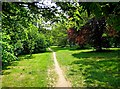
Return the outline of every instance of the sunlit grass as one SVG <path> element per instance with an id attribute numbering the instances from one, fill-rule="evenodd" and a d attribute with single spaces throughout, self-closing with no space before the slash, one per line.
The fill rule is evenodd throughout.
<path id="1" fill-rule="evenodd" d="M 120 69 L 119 71 L 120 65 L 120 49 L 118 48 L 109 48 L 109 50 L 108 51 L 100 52 L 96 52 L 91 49 L 79 50 L 72 50 L 69 48 L 63 48 L 55 47 L 51 47 L 52 49 L 56 51 L 57 59 L 59 62 L 61 66 L 64 71 L 66 76 L 72 84 L 73 87 L 104 87 L 113 88 L 115 89 L 120 88 Z"/>
<path id="2" fill-rule="evenodd" d="M 4 69 L 2 73 L 3 73 L 2 78 L 2 87 L 47 87 L 48 81 L 49 83 L 48 78 L 48 71 L 49 67 L 53 66 L 53 62 L 51 58 L 52 58 L 52 53 L 48 52 L 44 53 L 36 54 L 33 54 L 31 58 L 27 55 L 19 57 L 20 60 L 18 61 L 13 62 L 11 66 L 8 66 Z"/>

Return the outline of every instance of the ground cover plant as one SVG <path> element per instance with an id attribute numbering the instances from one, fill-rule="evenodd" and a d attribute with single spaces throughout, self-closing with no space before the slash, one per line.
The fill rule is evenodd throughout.
<path id="1" fill-rule="evenodd" d="M 54 47 L 50 47 L 57 52 L 57 58 L 60 64 L 63 69 L 66 76 L 71 82 L 73 87 L 99 87 L 112 88 L 116 88 L 116 89 L 120 87 L 119 83 L 120 83 L 119 69 L 120 61 L 120 48 L 119 50 L 114 48 L 109 49 L 108 51 L 100 52 L 96 52 L 91 49 L 79 50 L 72 50 L 69 48 L 64 48 Z"/>
<path id="2" fill-rule="evenodd" d="M 61 84 L 58 80 L 63 79 L 63 83 L 59 86 L 61 87 L 66 84 L 75 87 L 104 87 L 116 89 L 116 88 L 120 88 L 119 84 L 120 78 L 119 73 L 120 54 L 119 49 L 120 51 L 120 17 L 119 19 L 120 13 L 120 2 L 59 2 L 52 2 L 48 0 L 37 2 L 23 2 L 25 1 L 17 2 L 10 2 L 4 1 L 0 2 L 0 4 L 2 7 L 1 11 L 0 24 L 2 27 L 0 31 L 0 53 L 1 57 L 0 64 L 0 69 L 2 80 L 2 86 L 5 87 L 48 87 L 52 86 L 52 87 L 57 85 L 55 82 L 59 82 L 58 85 Z M 71 85 L 66 83 L 68 79 L 71 83 Z M 53 52 L 48 52 L 47 48 L 48 49 Z M 58 68 L 57 72 L 54 70 Z M 61 67 L 59 69 L 59 63 Z M 64 73 L 62 74 L 62 69 Z M 58 73 L 58 76 L 55 74 Z M 66 80 L 64 77 L 65 74 Z M 62 79 L 60 76 L 62 75 Z"/>
<path id="3" fill-rule="evenodd" d="M 53 66 L 53 63 L 51 57 L 52 59 L 52 54 L 50 52 L 46 52 L 46 53 L 37 54 L 33 54 L 31 58 L 29 55 L 24 55 L 19 57 L 20 61 L 15 61 L 9 66 L 8 66 L 1 71 L 3 71 L 2 74 L 3 75 L 2 78 L 2 86 L 5 87 L 46 87 L 49 82 L 48 79 L 48 69 Z"/>

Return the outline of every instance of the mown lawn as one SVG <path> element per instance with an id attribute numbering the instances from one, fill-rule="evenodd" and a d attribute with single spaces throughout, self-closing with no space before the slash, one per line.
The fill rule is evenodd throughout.
<path id="1" fill-rule="evenodd" d="M 48 69 L 53 66 L 52 55 L 52 53 L 50 52 L 44 52 L 46 53 L 33 54 L 31 58 L 30 59 L 28 55 L 21 56 L 19 57 L 19 61 L 16 61 L 11 64 L 13 65 L 7 66 L 4 70 L 3 68 L 2 75 L 2 87 L 47 87 L 49 81 L 48 78 Z"/>
<path id="2" fill-rule="evenodd" d="M 59 63 L 64 71 L 65 75 L 69 80 L 72 84 L 72 87 L 100 87 L 111 88 L 115 89 L 120 88 L 120 49 L 116 48 L 111 48 L 107 51 L 101 52 L 96 52 L 91 49 L 79 50 L 78 50 L 67 48 L 51 47 L 55 52 L 56 50 L 57 59 Z"/>

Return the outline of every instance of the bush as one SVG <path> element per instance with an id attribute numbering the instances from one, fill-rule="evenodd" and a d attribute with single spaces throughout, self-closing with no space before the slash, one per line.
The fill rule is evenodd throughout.
<path id="1" fill-rule="evenodd" d="M 46 51 L 46 46 L 47 48 L 49 44 L 48 43 L 44 35 L 45 34 L 39 34 L 37 38 L 36 37 L 35 46 L 34 53 L 42 52 Z"/>
<path id="2" fill-rule="evenodd" d="M 18 58 L 14 55 L 13 49 L 13 46 L 8 44 L 7 42 L 2 42 L 1 40 L 0 44 L 2 44 L 2 64 L 3 66 L 10 63 L 15 60 Z"/>

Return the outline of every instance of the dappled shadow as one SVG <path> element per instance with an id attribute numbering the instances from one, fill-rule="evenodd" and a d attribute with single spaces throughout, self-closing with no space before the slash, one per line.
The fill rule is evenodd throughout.
<path id="1" fill-rule="evenodd" d="M 18 65 L 18 61 L 23 60 L 21 59 L 19 60 L 13 61 L 10 63 L 3 66 L 2 67 L 2 75 L 7 75 L 11 73 L 11 71 L 10 71 L 13 67 L 11 66 L 17 66 Z"/>
<path id="2" fill-rule="evenodd" d="M 120 50 L 115 51 L 97 52 L 92 51 L 88 52 L 83 52 L 72 54 L 74 57 L 79 58 L 79 59 L 72 62 L 71 65 L 74 69 L 74 66 L 78 66 L 78 71 L 73 71 L 72 69 L 72 72 L 82 72 L 82 75 L 85 81 L 83 82 L 85 82 L 85 86 L 90 87 L 103 87 L 116 89 L 120 88 L 120 60 L 120 56 L 119 54 Z"/>
<path id="3" fill-rule="evenodd" d="M 53 47 L 54 46 L 50 47 L 52 50 L 56 52 L 62 50 L 69 50 L 69 48 L 67 47 L 61 47 L 55 46 Z"/>
<path id="4" fill-rule="evenodd" d="M 2 75 L 7 75 L 11 73 L 11 71 L 10 70 L 14 67 L 12 66 L 17 66 L 19 62 L 20 61 L 24 59 L 28 59 L 35 58 L 33 56 L 25 55 L 20 55 L 22 56 L 18 57 L 18 59 L 14 61 L 12 61 L 2 66 Z"/>
<path id="5" fill-rule="evenodd" d="M 79 50 L 86 50 L 87 49 L 88 50 L 93 48 L 91 47 L 84 47 L 76 46 L 70 47 L 71 46 L 68 47 L 70 51 Z"/>
<path id="6" fill-rule="evenodd" d="M 45 51 L 37 52 L 31 53 L 34 54 L 38 54 L 41 53 L 39 54 L 46 53 L 50 53 L 52 51 L 47 50 Z"/>
<path id="7" fill-rule="evenodd" d="M 25 59 L 30 59 L 34 58 L 34 56 L 26 55 L 21 55 L 20 57 L 19 55 L 19 59 L 18 57 L 19 61 Z"/>
<path id="8" fill-rule="evenodd" d="M 34 54 L 33 53 L 31 57 L 28 53 L 28 55 L 19 55 L 18 59 L 14 61 L 12 61 L 9 63 L 3 66 L 2 64 L 2 75 L 7 75 L 11 73 L 12 72 L 8 70 L 10 70 L 14 67 L 12 66 L 17 66 L 19 62 L 19 61 L 24 60 L 30 60 L 35 58 Z M 50 53 L 52 51 L 45 51 L 47 52 L 42 52 L 45 53 Z M 43 54 L 41 53 L 35 53 L 38 54 Z"/>
<path id="9" fill-rule="evenodd" d="M 11 73 L 10 71 L 4 71 L 3 70 L 2 75 L 7 75 Z"/>
<path id="10" fill-rule="evenodd" d="M 53 46 L 51 47 L 50 47 L 53 51 L 58 52 L 56 51 L 66 50 L 73 51 L 78 50 L 82 50 L 89 49 L 91 48 L 83 48 L 73 47 L 67 46 L 65 47 Z"/>
<path id="11" fill-rule="evenodd" d="M 72 54 L 72 56 L 79 58 L 91 58 L 89 57 L 95 58 L 99 58 L 97 59 L 102 58 L 107 58 L 116 57 L 120 57 L 120 50 L 104 50 L 106 51 L 99 52 L 93 51 L 83 52 Z"/>
<path id="12" fill-rule="evenodd" d="M 17 66 L 19 62 L 19 61 L 24 60 L 29 60 L 35 58 L 34 56 L 26 55 L 21 55 L 16 59 L 18 60 L 12 61 L 9 63 L 3 66 L 2 67 L 2 75 L 6 75 L 12 73 L 8 70 L 10 70 L 14 67 L 12 66 Z"/>
<path id="13" fill-rule="evenodd" d="M 18 65 L 18 61 L 20 61 L 24 59 L 31 59 L 35 57 L 28 55 L 20 55 L 17 59 L 8 63 L 2 63 L 2 70 L 8 70 L 9 69 L 8 66 L 17 66 Z"/>
<path id="14" fill-rule="evenodd" d="M 13 61 L 3 66 L 2 65 L 2 70 L 8 70 L 11 69 L 7 66 L 17 66 L 18 65 L 18 61 L 20 60 L 15 60 L 17 61 Z"/>

